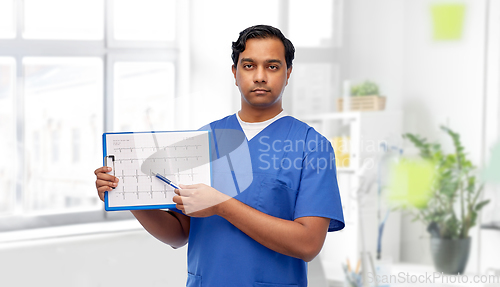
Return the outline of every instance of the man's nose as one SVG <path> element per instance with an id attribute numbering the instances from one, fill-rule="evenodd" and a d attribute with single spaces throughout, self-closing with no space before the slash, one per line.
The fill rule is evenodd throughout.
<path id="1" fill-rule="evenodd" d="M 264 67 L 258 67 L 254 75 L 254 82 L 267 82 L 267 75 Z"/>

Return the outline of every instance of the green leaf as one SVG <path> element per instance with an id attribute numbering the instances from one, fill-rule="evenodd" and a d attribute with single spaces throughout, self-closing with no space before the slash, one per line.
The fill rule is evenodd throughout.
<path id="1" fill-rule="evenodd" d="M 403 134 L 403 138 L 410 140 L 420 151 L 420 156 L 425 159 L 432 159 L 432 153 L 430 148 L 430 144 L 427 143 L 426 139 L 410 133 Z"/>
<path id="2" fill-rule="evenodd" d="M 373 82 L 369 81 L 366 81 L 362 83 L 361 84 L 352 86 L 351 89 L 351 95 L 354 96 L 376 95 L 379 95 L 379 90 L 378 85 Z"/>
<path id="3" fill-rule="evenodd" d="M 475 211 L 479 211 L 480 210 L 486 205 L 490 202 L 490 199 L 486 199 L 488 200 L 484 200 L 478 203 L 477 204 L 475 208 Z"/>

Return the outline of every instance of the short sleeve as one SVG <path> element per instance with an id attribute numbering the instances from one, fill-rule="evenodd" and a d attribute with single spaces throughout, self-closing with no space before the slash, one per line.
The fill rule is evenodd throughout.
<path id="1" fill-rule="evenodd" d="M 180 210 L 174 207 L 175 208 L 168 208 L 168 211 L 172 211 L 177 213 L 185 215 L 184 214 L 181 210 Z"/>
<path id="2" fill-rule="evenodd" d="M 308 136 L 306 142 L 306 147 L 305 156 L 302 163 L 301 181 L 298 189 L 298 193 L 295 208 L 294 219 L 301 217 L 312 216 L 330 218 L 329 232 L 343 229 L 345 225 L 344 220 L 341 199 L 337 180 L 334 151 L 329 141 L 323 137 L 313 136 Z M 313 130 L 316 135 L 320 135 L 319 134 Z"/>

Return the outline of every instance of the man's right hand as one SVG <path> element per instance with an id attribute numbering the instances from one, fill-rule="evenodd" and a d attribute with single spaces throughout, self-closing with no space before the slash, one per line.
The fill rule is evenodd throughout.
<path id="1" fill-rule="evenodd" d="M 96 176 L 96 188 L 98 192 L 98 195 L 101 200 L 104 201 L 104 195 L 106 191 L 111 191 L 112 189 L 113 188 L 117 186 L 119 179 L 116 177 L 106 173 L 111 171 L 111 167 L 107 167 L 106 166 L 96 169 L 94 172 Z"/>
<path id="2" fill-rule="evenodd" d="M 187 242 L 189 237 L 190 223 L 190 217 L 176 212 L 171 211 L 167 212 L 163 210 L 156 210 L 132 210 L 131 212 L 146 230 L 157 239 L 175 248 L 183 247 Z M 96 186 L 100 200 L 104 201 L 104 195 L 106 191 L 111 191 L 113 187 L 117 187 L 119 179 L 112 175 L 106 173 L 112 170 L 110 167 L 103 166 L 97 169 L 94 172 L 96 176 Z"/>

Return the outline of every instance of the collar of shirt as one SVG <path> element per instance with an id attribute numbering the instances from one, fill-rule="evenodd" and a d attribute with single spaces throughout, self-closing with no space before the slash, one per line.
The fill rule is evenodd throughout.
<path id="1" fill-rule="evenodd" d="M 287 114 L 284 110 L 274 117 L 268 120 L 261 122 L 257 122 L 251 123 L 242 121 L 238 114 L 237 112 L 236 114 L 237 118 L 240 125 L 247 138 L 248 142 L 250 140 L 268 126 L 272 123 L 281 118 L 287 116 Z"/>

